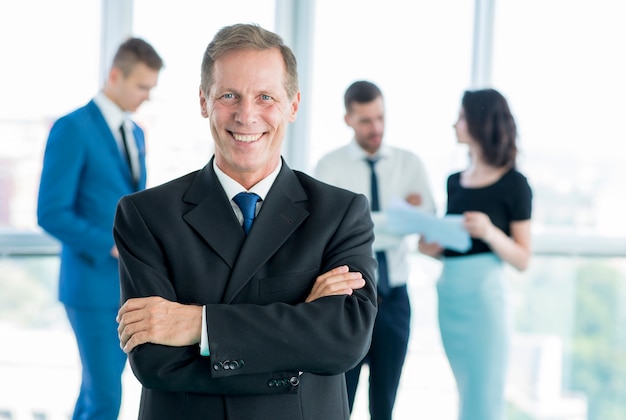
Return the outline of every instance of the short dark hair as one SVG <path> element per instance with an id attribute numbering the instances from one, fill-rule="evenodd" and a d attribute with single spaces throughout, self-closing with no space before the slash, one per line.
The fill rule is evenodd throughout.
<path id="1" fill-rule="evenodd" d="M 352 103 L 356 102 L 359 103 L 368 103 L 379 97 L 383 97 L 381 89 L 373 83 L 368 81 L 361 80 L 353 83 L 346 89 L 344 96 L 344 104 L 346 112 L 350 111 Z"/>
<path id="2" fill-rule="evenodd" d="M 213 74 L 214 64 L 216 60 L 231 51 L 242 49 L 267 50 L 275 48 L 280 51 L 285 65 L 285 89 L 290 98 L 297 94 L 299 89 L 297 63 L 294 53 L 284 42 L 282 38 L 277 34 L 263 28 L 256 24 L 235 24 L 221 28 L 206 48 L 201 65 L 201 90 L 207 94 L 214 81 Z"/>
<path id="3" fill-rule="evenodd" d="M 516 141 L 517 135 L 517 126 L 506 99 L 501 93 L 494 89 L 484 89 L 480 90 L 465 91 L 462 100 L 462 107 L 464 112 L 469 134 L 481 147 L 484 159 L 488 164 L 498 167 L 515 166 L 517 151 Z"/>
<path id="4" fill-rule="evenodd" d="M 161 70 L 164 65 L 163 60 L 152 46 L 147 42 L 139 38 L 128 38 L 125 42 L 120 45 L 113 59 L 113 66 L 119 68 L 125 76 L 129 75 L 133 69 L 139 62 L 154 70 Z"/>

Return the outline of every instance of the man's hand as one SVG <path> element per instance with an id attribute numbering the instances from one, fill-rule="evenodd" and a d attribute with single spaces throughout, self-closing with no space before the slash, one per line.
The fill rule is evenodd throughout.
<path id="1" fill-rule="evenodd" d="M 430 256 L 434 258 L 439 258 L 443 252 L 444 249 L 441 246 L 441 245 L 435 242 L 427 242 L 421 235 L 418 242 L 418 250 L 422 253 L 426 255 Z"/>
<path id="2" fill-rule="evenodd" d="M 348 266 L 340 266 L 329 271 L 317 277 L 316 281 L 312 289 L 305 302 L 310 302 L 322 297 L 334 295 L 340 295 L 344 294 L 351 295 L 355 289 L 359 289 L 365 286 L 365 282 L 360 272 L 349 272 Z"/>
<path id="3" fill-rule="evenodd" d="M 202 306 L 186 305 L 166 300 L 157 296 L 151 297 L 128 299 L 120 309 L 116 318 L 118 324 L 118 334 L 122 350 L 127 353 L 140 344 L 151 343 L 178 347 L 200 343 L 202 319 Z"/>

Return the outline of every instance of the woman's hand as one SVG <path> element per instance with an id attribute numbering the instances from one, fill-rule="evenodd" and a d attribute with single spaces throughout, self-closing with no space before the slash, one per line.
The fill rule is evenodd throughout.
<path id="1" fill-rule="evenodd" d="M 489 244 L 489 239 L 498 228 L 494 226 L 489 217 L 485 213 L 474 211 L 464 212 L 464 219 L 463 223 L 464 227 L 472 238 L 480 239 Z"/>

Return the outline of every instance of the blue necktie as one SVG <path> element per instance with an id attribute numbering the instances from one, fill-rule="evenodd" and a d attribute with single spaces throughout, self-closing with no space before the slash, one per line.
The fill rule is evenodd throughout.
<path id="1" fill-rule="evenodd" d="M 252 193 L 243 192 L 236 195 L 233 200 L 239 207 L 242 211 L 244 220 L 243 223 L 243 228 L 247 236 L 249 232 L 255 217 L 256 208 L 256 204 L 260 199 L 259 195 Z"/>
<path id="2" fill-rule="evenodd" d="M 376 258 L 378 262 L 378 291 L 379 295 L 384 296 L 388 295 L 391 289 L 389 284 L 387 258 L 384 251 L 376 251 Z M 370 159 L 366 159 L 371 169 L 371 198 L 370 203 L 372 211 L 379 211 L 380 207 L 378 193 L 378 183 L 375 169 L 375 165 L 379 159 Z"/>

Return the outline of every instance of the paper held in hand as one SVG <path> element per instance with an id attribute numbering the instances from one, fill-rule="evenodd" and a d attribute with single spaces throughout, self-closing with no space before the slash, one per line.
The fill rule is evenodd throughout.
<path id="1" fill-rule="evenodd" d="M 435 215 L 413 207 L 403 202 L 396 202 L 385 211 L 386 219 L 386 225 L 389 232 L 397 235 L 418 234 L 424 237 L 427 242 L 435 242 L 444 247 L 459 252 L 466 252 L 471 246 L 471 239 L 468 233 L 463 227 L 462 223 L 463 215 L 447 215 L 440 218 Z"/>

